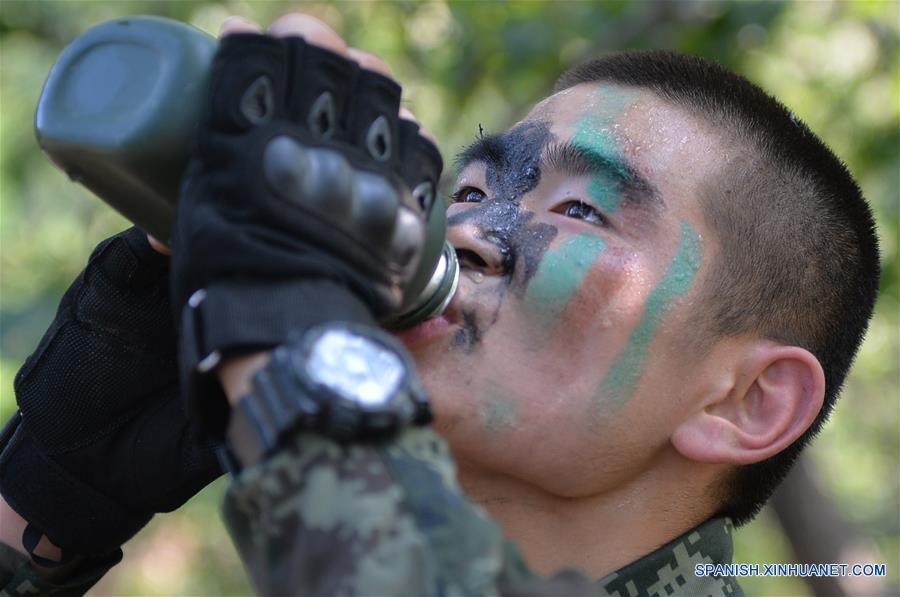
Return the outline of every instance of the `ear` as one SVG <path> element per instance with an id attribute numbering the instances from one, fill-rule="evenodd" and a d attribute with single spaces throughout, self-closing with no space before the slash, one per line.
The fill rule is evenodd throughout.
<path id="1" fill-rule="evenodd" d="M 710 396 L 697 411 L 679 425 L 671 437 L 672 445 L 687 459 L 707 463 L 745 465 L 765 460 L 786 448 L 807 430 L 821 409 L 825 390 L 824 372 L 818 360 L 808 351 L 800 347 L 775 345 L 769 342 L 757 342 L 747 350 L 741 351 L 741 357 L 733 368 L 722 372 L 718 396 Z"/>

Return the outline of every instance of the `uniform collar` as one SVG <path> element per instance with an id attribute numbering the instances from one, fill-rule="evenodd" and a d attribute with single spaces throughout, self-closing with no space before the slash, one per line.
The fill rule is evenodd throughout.
<path id="1" fill-rule="evenodd" d="M 733 524 L 729 518 L 712 518 L 663 546 L 599 580 L 596 585 L 607 594 L 619 597 L 686 595 L 708 595 L 738 597 L 744 594 L 734 578 L 696 575 L 697 564 L 731 564 L 733 555 Z"/>

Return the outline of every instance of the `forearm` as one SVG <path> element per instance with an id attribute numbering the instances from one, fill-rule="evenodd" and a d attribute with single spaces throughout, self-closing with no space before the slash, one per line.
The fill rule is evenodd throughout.
<path id="1" fill-rule="evenodd" d="M 269 361 L 269 352 L 260 352 L 227 360 L 218 368 L 218 376 L 229 402 L 233 407 L 248 392 L 253 375 Z"/>
<path id="2" fill-rule="evenodd" d="M 224 511 L 227 526 L 258 592 L 265 594 L 330 594 L 351 591 L 370 594 L 429 594 L 444 591 L 472 594 L 490 593 L 502 567 L 503 554 L 501 533 L 482 511 L 468 502 L 455 482 L 455 468 L 445 443 L 428 428 L 409 428 L 386 441 L 342 443 L 312 432 L 291 433 L 273 455 L 239 473 L 226 497 Z M 254 372 L 266 361 L 259 354 L 223 365 L 218 374 L 232 402 L 244 395 Z"/>
<path id="3" fill-rule="evenodd" d="M 259 594 L 337 594 L 348 593 L 392 595 L 452 593 L 463 594 L 491 594 L 503 564 L 502 538 L 496 526 L 462 496 L 452 479 L 453 469 L 443 444 L 429 429 L 408 429 L 390 442 L 379 444 L 342 444 L 313 433 L 297 433 L 273 456 L 241 472 L 226 495 L 223 513 L 229 532 Z"/>

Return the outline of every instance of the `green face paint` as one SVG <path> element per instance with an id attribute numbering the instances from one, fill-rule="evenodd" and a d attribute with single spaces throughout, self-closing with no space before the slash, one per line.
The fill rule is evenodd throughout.
<path id="1" fill-rule="evenodd" d="M 701 264 L 702 250 L 698 236 L 689 224 L 682 222 L 680 241 L 678 251 L 659 284 L 654 288 L 647 300 L 643 316 L 634 330 L 624 351 L 620 353 L 603 382 L 598 400 L 602 404 L 612 403 L 620 407 L 628 400 L 635 389 L 642 374 L 649 347 L 663 318 L 675 301 L 689 290 Z"/>
<path id="2" fill-rule="evenodd" d="M 569 301 L 581 285 L 591 267 L 605 248 L 605 242 L 599 237 L 587 233 L 567 240 L 558 248 L 546 252 L 536 273 L 530 282 L 525 297 L 526 308 L 540 321 L 549 326 L 558 322 Z"/>
<path id="3" fill-rule="evenodd" d="M 481 404 L 481 416 L 483 425 L 486 431 L 497 432 L 512 429 L 516 427 L 519 419 L 519 404 L 515 400 L 504 394 L 494 392 L 488 394 L 486 398 Z"/>
<path id="4" fill-rule="evenodd" d="M 593 109 L 576 123 L 572 143 L 587 153 L 599 156 L 621 156 L 618 140 L 613 132 L 614 121 L 637 99 L 639 94 L 607 86 L 600 86 L 591 93 L 592 106 L 602 104 L 602 108 Z M 618 209 L 621 198 L 621 192 L 613 177 L 603 173 L 597 173 L 589 183 L 587 188 L 588 196 L 599 209 L 608 213 L 613 213 Z"/>

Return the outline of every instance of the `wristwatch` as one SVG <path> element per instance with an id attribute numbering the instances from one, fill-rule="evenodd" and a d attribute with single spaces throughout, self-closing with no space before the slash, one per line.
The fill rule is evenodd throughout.
<path id="1" fill-rule="evenodd" d="M 275 349 L 268 364 L 254 375 L 249 393 L 232 409 L 227 434 L 229 446 L 242 465 L 253 464 L 275 451 L 290 432 L 300 429 L 321 433 L 342 442 L 384 439 L 410 425 L 425 425 L 432 419 L 429 402 L 406 350 L 393 338 L 375 327 L 345 322 L 329 322 L 289 336 L 287 342 Z"/>

